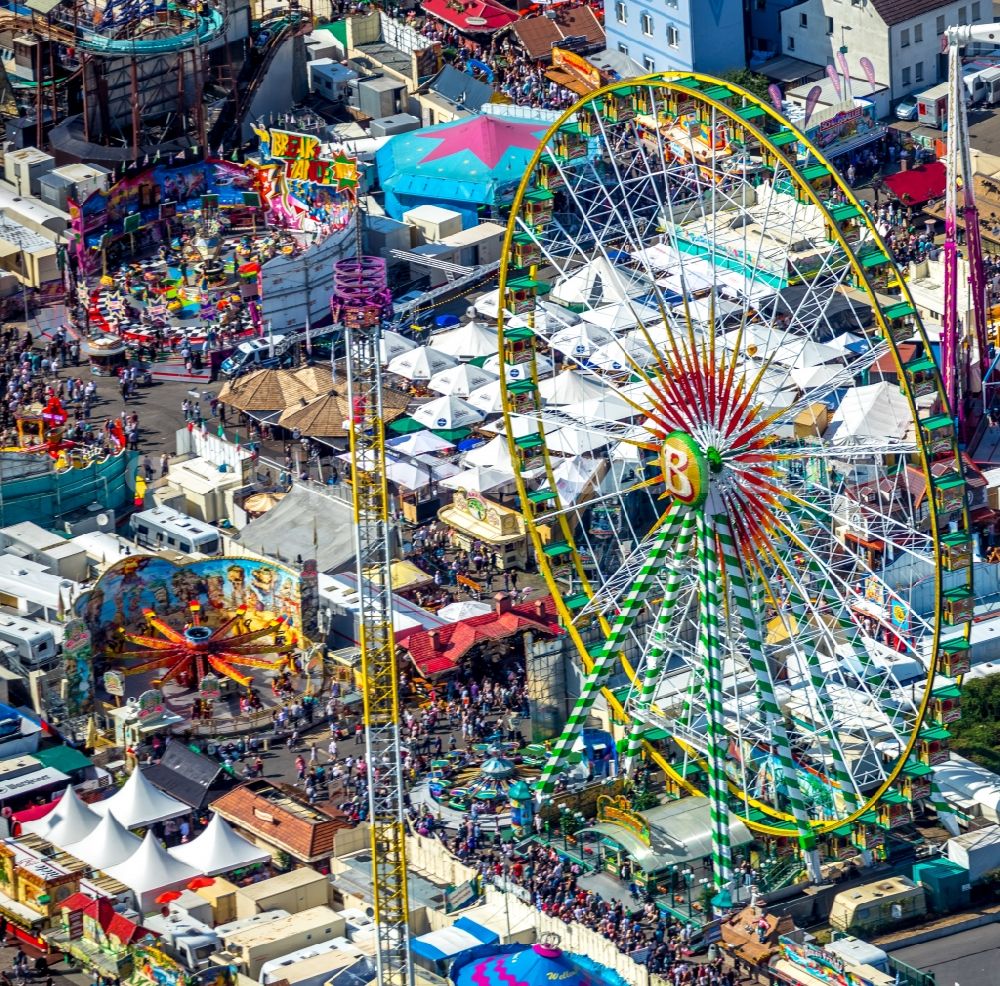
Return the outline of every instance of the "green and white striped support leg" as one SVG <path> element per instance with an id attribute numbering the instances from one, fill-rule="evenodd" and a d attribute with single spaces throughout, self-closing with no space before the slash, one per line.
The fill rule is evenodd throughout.
<path id="1" fill-rule="evenodd" d="M 937 781 L 936 774 L 932 771 L 930 802 L 941 823 L 953 837 L 960 834 L 960 830 L 958 820 L 951 807 L 946 800 L 941 791 Z"/>
<path id="2" fill-rule="evenodd" d="M 808 812 L 798 782 L 798 776 L 782 714 L 775 695 L 771 672 L 763 651 L 759 624 L 742 563 L 730 528 L 727 524 L 718 531 L 731 596 L 747 643 L 750 664 L 755 674 L 757 698 L 772 738 L 773 744 L 780 767 L 780 775 L 775 778 L 776 786 L 783 791 L 796 825 L 799 843 L 810 878 L 817 883 L 822 879 L 821 864 L 816 837 L 810 823 Z"/>
<path id="3" fill-rule="evenodd" d="M 694 536 L 696 528 L 695 514 L 688 512 L 684 516 L 680 532 L 673 550 L 673 566 L 669 575 L 659 613 L 652 633 L 643 676 L 632 722 L 626 752 L 626 770 L 630 770 L 641 751 L 643 734 L 648 726 L 645 719 L 653 699 L 659 679 L 661 660 L 667 648 L 667 635 L 672 623 L 673 613 L 682 582 L 682 565 Z"/>
<path id="4" fill-rule="evenodd" d="M 581 732 L 595 700 L 611 673 L 619 656 L 623 641 L 645 601 L 648 593 L 671 551 L 671 543 L 676 535 L 679 518 L 677 508 L 671 508 L 671 512 L 657 535 L 650 545 L 649 551 L 613 622 L 609 633 L 596 657 L 562 733 L 556 742 L 535 786 L 536 791 L 540 797 L 551 792 L 555 787 L 557 775 Z"/>
<path id="5" fill-rule="evenodd" d="M 703 513 L 698 516 L 700 596 L 700 620 L 698 643 L 699 658 L 704 668 L 709 799 L 712 834 L 712 854 L 714 883 L 719 891 L 731 885 L 732 874 L 726 765 L 728 746 L 723 707 L 723 673 L 720 649 L 720 605 L 718 579 L 719 575 L 715 539 L 715 522 L 724 518 L 709 518 Z"/>

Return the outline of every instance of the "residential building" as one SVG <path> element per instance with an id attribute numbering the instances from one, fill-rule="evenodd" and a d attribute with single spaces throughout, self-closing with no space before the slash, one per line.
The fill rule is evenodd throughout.
<path id="1" fill-rule="evenodd" d="M 946 79 L 947 73 L 946 55 L 941 53 L 940 38 L 947 26 L 991 21 L 993 17 L 992 3 L 987 0 L 805 0 L 780 12 L 782 49 L 785 54 L 820 66 L 835 64 L 836 52 L 845 49 L 850 74 L 855 77 L 865 77 L 860 61 L 866 57 L 871 63 L 877 83 L 888 87 L 892 102 Z"/>
<path id="2" fill-rule="evenodd" d="M 629 56 L 647 72 L 678 71 L 697 71 L 715 75 L 746 66 L 743 0 L 608 0 L 605 10 L 605 30 L 608 48 Z"/>
<path id="3" fill-rule="evenodd" d="M 751 59 L 777 55 L 782 49 L 781 22 L 781 12 L 796 4 L 799 0 L 747 0 L 747 30 L 750 40 L 749 44 Z"/>

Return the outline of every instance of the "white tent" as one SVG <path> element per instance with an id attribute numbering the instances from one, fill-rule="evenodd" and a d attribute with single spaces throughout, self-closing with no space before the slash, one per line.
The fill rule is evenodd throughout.
<path id="1" fill-rule="evenodd" d="M 797 386 L 804 390 L 826 387 L 839 377 L 843 385 L 851 384 L 853 372 L 841 364 L 834 363 L 832 364 L 822 364 L 800 368 L 793 368 L 790 372 L 790 376 Z"/>
<path id="2" fill-rule="evenodd" d="M 504 434 L 499 434 L 488 442 L 465 453 L 463 460 L 463 465 L 470 467 L 478 466 L 512 471 L 512 462 L 507 439 Z"/>
<path id="3" fill-rule="evenodd" d="M 93 810 L 100 815 L 113 814 L 126 829 L 133 829 L 147 826 L 155 822 L 184 815 L 190 812 L 190 807 L 162 792 L 144 777 L 141 771 L 137 766 L 122 787 L 110 798 L 93 805 Z"/>
<path id="4" fill-rule="evenodd" d="M 36 834 L 60 848 L 87 838 L 100 823 L 101 817 L 86 804 L 80 800 L 72 785 L 68 785 L 64 793 L 54 808 L 45 816 L 36 820 L 23 823 L 21 827 L 22 832 Z"/>
<path id="5" fill-rule="evenodd" d="M 444 370 L 434 375 L 426 385 L 429 390 L 448 396 L 457 396 L 466 399 L 472 391 L 497 380 L 497 374 L 467 363 Z"/>
<path id="6" fill-rule="evenodd" d="M 207 858 L 203 859 L 200 866 L 195 867 L 172 857 L 150 830 L 138 850 L 124 862 L 106 868 L 105 873 L 135 892 L 139 902 L 139 910 L 145 914 L 155 906 L 155 898 L 164 891 L 179 888 L 196 876 L 203 875 L 203 867 L 211 866 L 214 862 Z"/>
<path id="7" fill-rule="evenodd" d="M 498 351 L 496 330 L 479 322 L 472 321 L 442 332 L 432 334 L 428 342 L 430 347 L 461 360 L 469 360 L 479 357 L 492 355 Z"/>
<path id="8" fill-rule="evenodd" d="M 596 350 L 590 358 L 590 362 L 600 368 L 618 372 L 632 371 L 636 365 L 641 367 L 654 362 L 654 356 L 649 347 L 634 339 L 617 340 Z"/>
<path id="9" fill-rule="evenodd" d="M 383 332 L 379 344 L 380 362 L 383 366 L 398 356 L 417 348 L 418 344 L 396 332 L 389 330 Z"/>
<path id="10" fill-rule="evenodd" d="M 600 399 L 608 394 L 607 388 L 597 381 L 571 370 L 539 381 L 538 392 L 547 404 L 556 405 L 568 405 L 591 399 Z"/>
<path id="11" fill-rule="evenodd" d="M 872 385 L 850 388 L 832 417 L 830 427 L 834 429 L 834 442 L 842 442 L 868 438 L 876 440 L 903 439 L 912 431 L 912 420 L 907 399 L 899 390 L 898 386 L 885 382 Z"/>
<path id="12" fill-rule="evenodd" d="M 412 415 L 413 419 L 425 427 L 438 430 L 453 430 L 477 424 L 485 419 L 487 414 L 458 397 L 452 396 L 444 396 L 428 402 L 415 410 Z"/>
<path id="13" fill-rule="evenodd" d="M 387 442 L 388 447 L 394 451 L 405 455 L 412 456 L 448 450 L 455 448 L 453 444 L 436 435 L 430 431 L 421 431 L 393 439 Z"/>
<path id="14" fill-rule="evenodd" d="M 649 279 L 638 272 L 617 267 L 602 257 L 597 257 L 576 271 L 559 279 L 553 286 L 550 295 L 551 301 L 563 305 L 596 307 L 621 301 L 648 293 L 651 286 Z"/>
<path id="15" fill-rule="evenodd" d="M 570 415 L 578 420 L 593 419 L 600 421 L 620 421 L 629 419 L 642 413 L 624 399 L 614 392 L 609 390 L 602 396 L 588 399 L 567 405 L 562 408 L 563 413 Z"/>
<path id="16" fill-rule="evenodd" d="M 442 481 L 440 485 L 453 490 L 467 490 L 485 493 L 504 487 L 513 482 L 513 473 L 506 469 L 476 466 Z"/>
<path id="17" fill-rule="evenodd" d="M 546 445 L 549 451 L 569 455 L 578 455 L 593 451 L 609 444 L 612 440 L 611 436 L 592 431 L 588 431 L 570 427 L 564 427 L 546 434 Z"/>
<path id="18" fill-rule="evenodd" d="M 270 855 L 236 833 L 219 814 L 213 813 L 211 820 L 203 832 L 189 842 L 169 849 L 169 854 L 175 859 L 209 876 L 225 873 L 238 868 L 270 860 Z"/>
<path id="19" fill-rule="evenodd" d="M 549 346 L 572 357 L 587 357 L 598 347 L 613 341 L 614 337 L 610 331 L 595 324 L 586 322 L 575 326 L 567 327 L 555 333 L 549 340 Z"/>
<path id="20" fill-rule="evenodd" d="M 574 504 L 591 483 L 604 464 L 602 459 L 586 459 L 582 457 L 574 457 L 559 464 L 553 471 L 553 476 L 555 480 L 555 488 L 559 495 L 560 503 L 564 506 Z"/>
<path id="21" fill-rule="evenodd" d="M 633 260 L 642 265 L 646 265 L 653 270 L 669 270 L 677 266 L 679 261 L 677 251 L 669 245 L 655 243 L 650 246 L 639 250 L 630 252 Z"/>
<path id="22" fill-rule="evenodd" d="M 529 327 L 544 335 L 556 332 L 579 323 L 580 319 L 579 315 L 559 305 L 546 301 L 537 302 L 534 312 L 512 315 L 505 319 L 505 328 L 510 329 L 524 327 Z"/>
<path id="23" fill-rule="evenodd" d="M 505 374 L 508 382 L 527 379 L 531 378 L 530 361 L 516 364 L 506 364 Z M 552 372 L 554 366 L 553 361 L 542 353 L 536 353 L 535 360 L 538 375 Z M 483 368 L 500 376 L 500 357 L 496 354 L 484 362 Z"/>
<path id="24" fill-rule="evenodd" d="M 469 403 L 488 414 L 502 413 L 502 400 L 501 389 L 499 380 L 495 380 L 470 392 L 467 399 Z"/>
<path id="25" fill-rule="evenodd" d="M 837 346 L 817 342 L 807 338 L 795 337 L 777 348 L 772 356 L 772 361 L 801 369 L 823 364 L 841 359 L 847 354 L 847 350 Z"/>
<path id="26" fill-rule="evenodd" d="M 61 847 L 71 854 L 96 869 L 104 870 L 108 867 L 119 864 L 130 858 L 141 847 L 141 840 L 122 826 L 114 816 L 110 814 L 104 817 L 90 834 L 81 841 Z"/>
<path id="27" fill-rule="evenodd" d="M 489 603 L 470 600 L 464 600 L 452 603 L 440 608 L 435 615 L 447 623 L 451 623 L 492 612 L 493 608 Z"/>
<path id="28" fill-rule="evenodd" d="M 632 328 L 638 324 L 646 325 L 661 323 L 664 317 L 659 309 L 633 302 L 609 305 L 582 313 L 581 317 L 585 322 L 604 329 L 619 331 Z"/>
<path id="29" fill-rule="evenodd" d="M 388 363 L 387 368 L 389 372 L 408 380 L 415 381 L 426 381 L 441 371 L 457 365 L 458 360 L 447 354 L 425 346 L 420 346 L 397 356 Z"/>

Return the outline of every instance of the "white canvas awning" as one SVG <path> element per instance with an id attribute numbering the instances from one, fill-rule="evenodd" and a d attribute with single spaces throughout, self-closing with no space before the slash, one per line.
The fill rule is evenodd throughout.
<path id="1" fill-rule="evenodd" d="M 538 387 L 539 394 L 547 404 L 556 405 L 574 404 L 587 400 L 604 398 L 608 393 L 608 389 L 599 382 L 574 371 L 568 370 L 540 381 Z"/>
<path id="2" fill-rule="evenodd" d="M 190 842 L 168 849 L 169 854 L 175 859 L 209 876 L 229 872 L 235 869 L 270 860 L 271 855 L 237 834 L 220 815 L 214 812 L 206 829 Z"/>
<path id="3" fill-rule="evenodd" d="M 161 791 L 145 778 L 137 766 L 122 787 L 112 797 L 94 805 L 93 810 L 102 816 L 111 812 L 126 829 L 145 827 L 157 822 L 187 814 L 191 811 L 189 806 Z"/>
<path id="4" fill-rule="evenodd" d="M 209 867 L 213 862 L 205 858 L 197 868 L 172 857 L 150 830 L 138 850 L 124 862 L 108 867 L 105 872 L 135 892 L 139 900 L 140 910 L 146 914 L 155 904 L 155 898 L 163 891 L 179 888 L 196 876 L 203 875 L 203 867 Z"/>
<path id="5" fill-rule="evenodd" d="M 428 343 L 430 347 L 451 356 L 464 361 L 495 354 L 498 350 L 496 329 L 475 320 L 451 329 L 432 334 Z"/>
<path id="6" fill-rule="evenodd" d="M 453 430 L 477 424 L 485 419 L 486 413 L 457 396 L 445 396 L 430 401 L 416 409 L 411 417 L 425 427 L 436 430 Z"/>
<path id="7" fill-rule="evenodd" d="M 894 439 L 903 440 L 912 430 L 912 417 L 907 399 L 899 390 L 898 386 L 885 382 L 871 385 L 851 388 L 846 394 L 831 419 L 831 428 L 835 428 L 833 441 L 840 442 L 863 438 L 878 440 Z"/>
<path id="8" fill-rule="evenodd" d="M 67 785 L 66 790 L 52 811 L 40 819 L 23 823 L 21 827 L 22 832 L 39 835 L 60 848 L 87 838 L 100 823 L 101 817 L 80 799 L 72 785 Z"/>
<path id="9" fill-rule="evenodd" d="M 69 853 L 96 869 L 104 870 L 108 867 L 119 864 L 130 858 L 141 847 L 141 840 L 122 826 L 113 815 L 107 814 L 87 837 L 79 842 L 62 846 Z"/>
<path id="10" fill-rule="evenodd" d="M 415 381 L 426 381 L 439 372 L 457 365 L 459 361 L 453 356 L 427 346 L 421 346 L 403 353 L 390 360 L 387 365 L 387 371 L 408 380 Z"/>

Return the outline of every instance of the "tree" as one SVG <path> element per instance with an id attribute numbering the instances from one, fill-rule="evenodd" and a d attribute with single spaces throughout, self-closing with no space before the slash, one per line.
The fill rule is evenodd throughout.
<path id="1" fill-rule="evenodd" d="M 749 92 L 763 102 L 770 103 L 770 97 L 768 91 L 769 81 L 767 77 L 744 68 L 731 70 L 723 74 L 721 78 L 725 81 L 741 87 Z"/>

